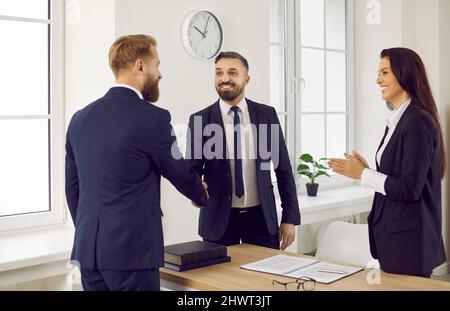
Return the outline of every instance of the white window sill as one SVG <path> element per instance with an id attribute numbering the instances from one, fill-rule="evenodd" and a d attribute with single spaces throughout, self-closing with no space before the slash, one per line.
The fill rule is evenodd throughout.
<path id="1" fill-rule="evenodd" d="M 370 190 L 364 189 L 358 185 L 353 185 L 345 187 L 327 190 L 319 190 L 317 196 L 318 197 L 309 197 L 305 194 L 300 194 L 298 197 L 301 216 L 301 224 L 304 225 L 328 220 L 336 218 L 370 211 L 374 192 Z M 278 210 L 278 215 L 281 221 L 281 202 L 280 198 L 276 198 L 276 202 Z"/>
<path id="2" fill-rule="evenodd" d="M 17 283 L 30 281 L 62 274 L 67 273 L 70 269 L 69 262 L 73 241 L 74 231 L 73 226 L 65 225 L 52 228 L 44 229 L 38 229 L 21 233 L 11 233 L 0 235 L 0 286 L 6 286 Z"/>

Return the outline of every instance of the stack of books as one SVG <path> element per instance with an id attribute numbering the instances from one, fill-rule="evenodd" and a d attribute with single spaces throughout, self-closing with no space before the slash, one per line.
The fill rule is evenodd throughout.
<path id="1" fill-rule="evenodd" d="M 227 250 L 226 246 L 208 242 L 200 241 L 193 241 L 165 246 L 164 252 L 165 267 L 172 270 L 179 271 L 184 271 L 197 268 L 222 263 L 231 261 L 231 258 L 227 254 Z"/>

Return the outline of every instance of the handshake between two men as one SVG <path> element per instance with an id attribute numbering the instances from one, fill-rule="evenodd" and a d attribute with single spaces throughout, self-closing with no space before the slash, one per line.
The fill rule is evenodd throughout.
<path id="1" fill-rule="evenodd" d="M 284 249 L 293 243 L 295 236 L 295 225 L 301 224 L 295 182 L 284 138 L 281 129 L 269 134 L 267 127 L 279 129 L 280 123 L 274 107 L 255 102 L 245 97 L 245 89 L 250 81 L 248 60 L 236 52 L 221 52 L 215 59 L 214 78 L 219 99 L 209 106 L 191 115 L 189 122 L 188 146 L 202 150 L 217 140 L 220 144 L 214 146 L 217 157 L 199 156 L 189 148 L 190 156 L 183 159 L 174 136 L 169 112 L 153 104 L 159 99 L 160 62 L 154 37 L 144 35 L 127 35 L 117 39 L 109 49 L 109 63 L 117 81 L 104 96 L 74 114 L 68 128 L 66 138 L 65 184 L 67 204 L 75 226 L 75 236 L 71 259 L 79 262 L 84 290 L 160 290 L 159 268 L 164 262 L 160 179 L 164 176 L 182 194 L 199 207 L 198 233 L 204 240 L 227 246 L 243 242 L 276 249 Z M 279 220 L 270 170 L 264 168 L 271 160 L 274 164 L 282 211 Z M 202 137 L 207 125 L 218 130 L 214 136 Z M 246 135 L 239 129 L 253 126 L 257 130 Z M 195 135 L 195 123 L 200 121 L 201 136 Z M 271 150 L 268 157 L 262 157 L 261 150 Z M 249 157 L 243 150 L 256 153 Z"/>
<path id="2" fill-rule="evenodd" d="M 206 195 L 206 199 L 209 199 L 208 186 L 206 182 L 202 181 L 202 185 L 204 189 Z M 192 205 L 198 208 L 202 208 L 204 206 L 201 206 L 192 201 L 191 200 Z"/>

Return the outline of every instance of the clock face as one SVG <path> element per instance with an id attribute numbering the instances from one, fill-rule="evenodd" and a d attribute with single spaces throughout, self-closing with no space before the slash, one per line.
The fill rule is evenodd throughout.
<path id="1" fill-rule="evenodd" d="M 183 41 L 186 51 L 193 57 L 200 59 L 210 59 L 217 55 L 221 48 L 222 44 L 222 28 L 217 18 L 211 13 L 207 11 L 195 11 L 186 17 L 183 27 Z"/>

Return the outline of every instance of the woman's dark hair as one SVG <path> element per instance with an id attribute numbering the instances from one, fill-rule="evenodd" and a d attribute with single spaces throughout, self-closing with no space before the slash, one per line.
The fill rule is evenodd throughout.
<path id="1" fill-rule="evenodd" d="M 425 111 L 432 117 L 438 132 L 440 142 L 441 164 L 441 176 L 443 179 L 446 170 L 445 153 L 445 148 L 443 138 L 442 130 L 435 101 L 433 97 L 426 73 L 425 67 L 419 55 L 415 52 L 406 48 L 393 48 L 383 50 L 380 55 L 381 58 L 388 58 L 390 62 L 392 71 L 394 75 L 397 79 L 400 85 L 412 98 L 412 104 Z"/>

